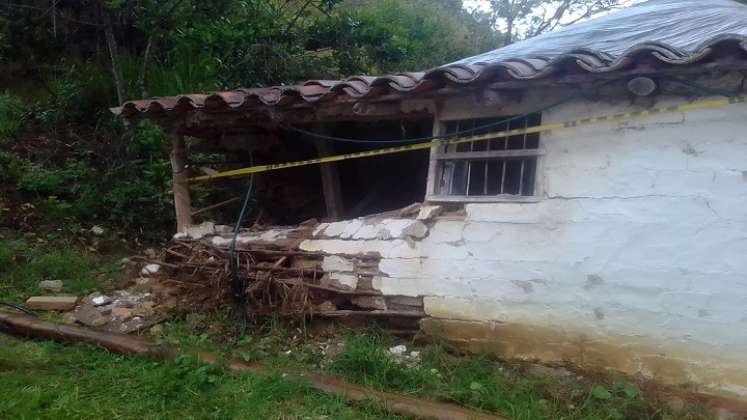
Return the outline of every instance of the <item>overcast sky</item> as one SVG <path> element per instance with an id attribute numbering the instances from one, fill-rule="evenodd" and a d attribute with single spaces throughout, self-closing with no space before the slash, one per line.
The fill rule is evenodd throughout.
<path id="1" fill-rule="evenodd" d="M 478 9 L 488 11 L 486 10 L 490 10 L 489 4 L 489 0 L 463 0 L 463 4 L 465 9 L 470 11 Z M 631 5 L 645 1 L 646 0 L 622 0 L 627 6 Z M 572 20 L 572 16 L 568 16 L 567 20 Z M 607 13 L 597 14 L 596 16 L 602 15 Z M 497 28 L 502 30 L 505 28 Z"/>

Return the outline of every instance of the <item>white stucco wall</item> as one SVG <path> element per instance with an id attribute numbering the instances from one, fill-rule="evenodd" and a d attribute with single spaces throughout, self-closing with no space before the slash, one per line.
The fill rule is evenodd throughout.
<path id="1" fill-rule="evenodd" d="M 475 339 L 502 344 L 501 352 L 513 357 L 582 361 L 596 348 L 599 364 L 672 382 L 695 382 L 712 391 L 747 396 L 747 139 L 747 105 L 734 105 L 723 108 L 662 115 L 624 123 L 615 123 L 542 134 L 542 146 L 546 151 L 539 174 L 541 198 L 537 203 L 493 203 L 467 204 L 464 217 L 443 217 L 430 221 L 426 237 L 377 238 L 346 231 L 344 237 L 319 231 L 319 238 L 304 242 L 301 248 L 343 254 L 378 252 L 383 256 L 374 285 L 386 294 L 424 297 L 425 311 L 435 318 L 483 323 L 493 333 Z M 543 122 L 548 123 L 639 109 L 622 100 L 616 103 L 574 101 L 543 114 Z M 518 351 L 511 338 L 535 333 L 537 342 L 563 341 L 557 348 Z M 657 107 L 681 103 L 682 99 L 659 99 Z M 622 348 L 620 352 L 608 356 L 606 348 Z M 574 350 L 555 351 L 569 344 Z"/>

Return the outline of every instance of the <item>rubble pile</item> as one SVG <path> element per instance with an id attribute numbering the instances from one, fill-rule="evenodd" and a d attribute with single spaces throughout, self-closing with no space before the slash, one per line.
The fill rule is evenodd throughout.
<path id="1" fill-rule="evenodd" d="M 108 294 L 104 294 L 97 292 L 91 294 L 82 299 L 72 312 L 67 312 L 64 316 L 65 321 L 72 323 L 76 322 L 88 326 L 114 332 L 125 333 L 137 332 L 151 327 L 164 320 L 168 313 L 176 307 L 176 301 L 177 289 L 163 285 L 158 280 L 150 278 L 138 278 L 133 286 L 127 289 L 114 291 Z"/>
<path id="2" fill-rule="evenodd" d="M 373 319 L 385 321 L 393 332 L 411 333 L 418 330 L 418 322 L 423 316 L 421 299 L 384 296 L 381 291 L 375 289 L 372 280 L 379 273 L 378 268 L 381 256 L 377 254 L 355 254 L 342 257 L 321 252 L 299 250 L 299 243 L 313 236 L 319 225 L 314 221 L 294 227 L 275 227 L 267 229 L 244 230 L 237 236 L 235 245 L 236 281 L 232 281 L 230 262 L 232 235 L 225 227 L 204 224 L 177 235 L 168 247 L 164 249 L 162 268 L 167 276 L 192 287 L 179 301 L 183 303 L 189 300 L 192 311 L 199 311 L 199 306 L 208 309 L 221 304 L 229 304 L 234 297 L 237 302 L 243 302 L 250 319 L 274 316 L 307 320 L 315 317 L 343 319 Z M 345 265 L 347 274 L 329 271 L 331 266 Z"/>

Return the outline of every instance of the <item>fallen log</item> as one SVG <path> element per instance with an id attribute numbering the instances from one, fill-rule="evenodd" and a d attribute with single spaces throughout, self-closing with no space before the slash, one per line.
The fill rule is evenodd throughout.
<path id="1" fill-rule="evenodd" d="M 132 354 L 165 359 L 176 357 L 180 352 L 177 348 L 166 345 L 160 345 L 143 337 L 135 337 L 77 326 L 60 324 L 41 320 L 27 316 L 6 311 L 0 311 L 0 332 L 31 338 L 44 339 L 72 343 L 85 343 L 97 345 L 115 353 L 128 355 Z M 380 391 L 317 374 L 301 375 L 297 373 L 290 376 L 307 381 L 311 387 L 319 391 L 345 399 L 350 402 L 371 402 L 379 404 L 394 413 L 422 419 L 445 420 L 508 420 L 503 417 L 478 412 L 455 405 L 442 403 Z M 265 374 L 268 370 L 258 364 L 250 364 L 233 357 L 228 363 L 228 368 L 233 371 L 240 372 L 246 371 Z M 218 363 L 218 357 L 210 353 L 196 353 L 203 362 L 210 364 Z"/>
<path id="2" fill-rule="evenodd" d="M 161 358 L 171 356 L 177 353 L 174 349 L 165 346 L 159 345 L 148 339 L 92 329 L 71 325 L 53 323 L 35 318 L 6 311 L 0 311 L 0 332 L 6 333 L 18 336 L 51 340 L 61 342 L 74 342 L 91 344 L 100 346 L 114 353 L 123 354 L 135 354 Z"/>

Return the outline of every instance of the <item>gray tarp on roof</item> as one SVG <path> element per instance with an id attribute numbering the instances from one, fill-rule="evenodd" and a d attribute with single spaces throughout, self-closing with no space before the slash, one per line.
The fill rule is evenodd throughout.
<path id="1" fill-rule="evenodd" d="M 155 116 L 204 108 L 214 110 L 285 107 L 301 103 L 330 103 L 342 98 L 360 100 L 390 92 L 403 93 L 422 93 L 447 84 L 466 85 L 497 81 L 536 80 L 564 73 L 607 73 L 634 68 L 643 61 L 649 66 L 682 66 L 706 63 L 722 54 L 735 54 L 747 59 L 747 7 L 731 0 L 652 0 L 645 3 L 535 37 L 512 45 L 423 72 L 411 72 L 380 76 L 355 76 L 342 80 L 309 80 L 298 85 L 257 88 L 129 101 L 112 111 L 130 117 L 141 115 Z"/>
<path id="2" fill-rule="evenodd" d="M 482 54 L 460 60 L 451 64 L 461 64 L 494 63 L 513 58 L 538 56 L 550 58 L 579 50 L 592 51 L 616 56 L 625 55 L 626 51 L 643 43 L 653 42 L 667 45 L 681 50 L 696 51 L 702 44 L 710 44 L 715 38 L 729 34 L 747 36 L 747 7 L 732 0 L 653 0 L 597 18 L 579 23 L 495 50 Z"/>

